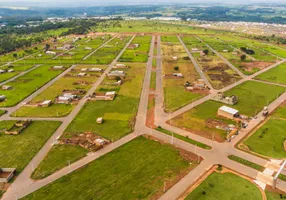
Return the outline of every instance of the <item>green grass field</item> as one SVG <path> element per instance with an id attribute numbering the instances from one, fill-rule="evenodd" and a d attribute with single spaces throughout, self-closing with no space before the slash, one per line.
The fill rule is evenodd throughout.
<path id="1" fill-rule="evenodd" d="M 274 191 L 265 190 L 266 196 L 267 196 L 267 200 L 279 200 L 284 199 L 286 198 L 286 194 L 281 192 L 282 193 L 272 192 Z"/>
<path id="2" fill-rule="evenodd" d="M 45 84 L 50 81 L 64 71 L 60 70 L 50 70 L 51 66 L 47 65 L 43 65 L 20 77 L 15 80 L 8 83 L 6 84 L 12 86 L 13 90 L 3 90 L 2 89 L 1 94 L 6 96 L 7 100 L 0 103 L 0 106 L 8 107 L 16 105 L 18 103 L 35 91 L 37 90 Z"/>
<path id="3" fill-rule="evenodd" d="M 70 174 L 65 176 L 29 195 L 23 198 L 23 200 L 42 200 L 67 199 L 71 200 L 82 199 L 96 199 L 107 200 L 114 199 L 151 199 L 154 195 L 163 193 L 164 182 L 175 182 L 177 175 L 186 172 L 190 170 L 190 162 L 183 159 L 180 155 L 178 151 L 171 146 L 150 140 L 143 137 L 139 137 L 109 153 L 92 162 L 86 166 Z M 119 161 L 115 166 L 114 161 Z"/>
<path id="4" fill-rule="evenodd" d="M 117 97 L 112 101 L 91 101 L 87 102 L 79 113 L 66 130 L 65 137 L 69 137 L 82 132 L 90 131 L 95 133 L 110 140 L 117 140 L 127 134 L 132 132 L 134 126 L 137 109 L 139 102 L 143 80 L 145 72 L 145 64 L 128 64 L 132 67 L 124 69 L 127 75 L 123 81 L 123 84 L 120 86 L 110 86 L 103 84 L 106 82 L 111 81 L 106 78 L 104 82 L 97 88 L 97 92 L 113 91 L 117 91 Z M 99 117 L 104 117 L 104 124 L 97 124 L 95 120 Z"/>
<path id="5" fill-rule="evenodd" d="M 267 71 L 267 72 L 261 74 L 254 78 L 261 80 L 269 81 L 270 82 L 277 83 L 286 84 L 286 78 L 285 74 L 286 68 L 286 63 L 284 63 L 280 65 Z"/>
<path id="6" fill-rule="evenodd" d="M 285 91 L 285 88 L 278 86 L 259 82 L 251 81 L 247 81 L 237 86 L 230 90 L 225 93 L 228 97 L 230 95 L 234 95 L 238 96 L 239 102 L 235 105 L 229 107 L 231 107 L 236 109 L 240 111 L 240 113 L 249 116 L 253 116 L 261 111 L 262 109 L 273 101 Z"/>
<path id="7" fill-rule="evenodd" d="M 261 172 L 265 170 L 265 167 L 259 165 L 250 161 L 244 159 L 236 156 L 235 155 L 231 155 L 227 157 L 229 158 L 229 159 L 244 165 L 252 168 L 256 170 L 261 171 Z"/>
<path id="8" fill-rule="evenodd" d="M 210 175 L 196 188 L 184 199 L 187 200 L 242 200 L 259 200 L 263 198 L 258 187 L 249 181 L 236 175 L 231 173 L 227 173 L 221 174 L 215 172 Z"/>
<path id="9" fill-rule="evenodd" d="M 18 174 L 20 173 L 30 161 L 42 147 L 51 136 L 60 124 L 60 122 L 46 121 L 35 121 L 26 128 L 23 132 L 18 135 L 14 136 L 10 135 L 4 135 L 3 132 L 5 129 L 9 129 L 16 121 L 0 121 L 0 128 L 1 129 L 0 136 L 0 166 L 8 168 L 16 168 Z"/>
<path id="10" fill-rule="evenodd" d="M 70 165 L 68 164 L 74 162 L 85 156 L 88 152 L 89 151 L 79 146 L 67 145 L 54 145 L 44 159 L 36 169 L 33 173 L 31 177 L 34 179 L 41 179 L 46 177 L 66 166 Z"/>
<path id="11" fill-rule="evenodd" d="M 286 138 L 285 135 L 286 120 L 272 119 L 268 121 L 244 142 L 245 146 L 246 144 L 250 150 L 257 153 L 268 157 L 275 158 L 286 158 L 286 152 L 285 152 L 283 144 Z"/>

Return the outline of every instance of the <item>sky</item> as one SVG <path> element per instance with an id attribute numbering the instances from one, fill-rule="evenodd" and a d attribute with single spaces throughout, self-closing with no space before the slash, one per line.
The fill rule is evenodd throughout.
<path id="1" fill-rule="evenodd" d="M 46 0 L 0 0 L 0 6 L 19 6 L 17 7 L 26 6 L 35 6 L 35 7 L 39 6 L 43 7 L 48 6 L 58 7 L 56 6 L 65 7 L 79 7 L 86 6 L 107 5 L 112 5 L 133 4 L 151 4 L 172 3 L 226 3 L 238 3 L 236 2 L 243 3 L 270 3 L 283 2 L 286 0 L 238 0 L 240 1 L 234 0 L 180 0 L 182 1 L 174 0 L 103 0 L 105 1 L 99 0 Z"/>

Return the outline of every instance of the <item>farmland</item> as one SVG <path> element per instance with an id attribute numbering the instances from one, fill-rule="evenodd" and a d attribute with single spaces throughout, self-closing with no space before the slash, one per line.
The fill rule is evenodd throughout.
<path id="1" fill-rule="evenodd" d="M 147 62 L 148 58 L 149 49 L 150 49 L 151 40 L 151 36 L 136 36 L 131 43 L 127 48 L 119 60 L 121 62 Z"/>
<path id="2" fill-rule="evenodd" d="M 132 141 L 106 155 L 69 175 L 63 177 L 22 199 L 26 200 L 39 199 L 45 200 L 58 198 L 67 199 L 90 199 L 94 198 L 105 199 L 139 199 L 151 198 L 156 195 L 159 196 L 163 192 L 162 188 L 165 182 L 173 184 L 178 181 L 178 174 L 187 173 L 190 169 L 190 163 L 193 160 L 186 160 L 180 156 L 179 151 L 168 145 L 150 140 L 143 137 L 140 137 Z M 120 164 L 113 165 L 115 160 L 121 160 Z M 111 183 L 114 187 L 108 187 Z M 105 167 L 107 166 L 114 166 L 112 167 Z M 77 192 L 79 191 L 86 191 L 84 192 Z M 96 182 L 98 184 L 92 184 Z"/>
<path id="3" fill-rule="evenodd" d="M 163 59 L 162 65 L 163 69 L 162 71 L 164 75 L 163 80 L 164 88 L 165 106 L 165 110 L 168 112 L 173 111 L 207 94 L 207 91 L 187 91 L 184 86 L 187 81 L 191 83 L 197 80 L 199 76 L 194 66 L 190 60 L 183 47 L 179 42 L 178 38 L 175 36 L 164 36 L 161 38 L 162 42 L 161 48 Z M 181 73 L 184 77 L 176 77 L 172 75 L 175 73 Z"/>
<path id="4" fill-rule="evenodd" d="M 33 99 L 26 105 L 17 110 L 13 115 L 14 116 L 22 117 L 26 116 L 33 117 L 60 117 L 65 116 L 70 113 L 70 112 L 76 105 L 78 100 L 67 104 L 59 104 L 55 103 L 50 106 L 48 107 L 44 107 L 36 106 L 40 103 L 46 100 L 51 100 L 55 102 L 56 98 L 62 94 L 63 92 L 80 93 L 80 99 L 86 93 L 101 74 L 100 72 L 92 72 L 88 71 L 88 69 L 95 68 L 99 68 L 103 70 L 107 67 L 103 66 L 80 65 L 73 69 L 44 91 Z M 87 69 L 86 76 L 82 77 L 76 76 L 83 70 Z"/>
<path id="5" fill-rule="evenodd" d="M 225 173 L 221 174 L 217 172 L 211 174 L 196 188 L 184 199 L 187 200 L 194 200 L 192 199 L 201 200 L 214 200 L 218 199 L 222 200 L 237 199 L 242 199 L 257 200 L 262 199 L 261 193 L 256 185 L 245 179 L 234 174 L 230 173 Z"/>
<path id="6" fill-rule="evenodd" d="M 1 131 L 0 136 L 1 140 L 0 141 L 0 166 L 6 167 L 17 168 L 17 173 L 20 173 L 30 161 L 42 147 L 58 127 L 61 124 L 58 122 L 46 121 L 42 121 L 32 122 L 23 132 L 18 135 L 14 136 L 10 135 L 4 135 L 2 132 L 10 128 L 14 125 L 15 121 L 1 121 L 0 124 Z"/>
<path id="7" fill-rule="evenodd" d="M 220 58 L 213 52 L 203 43 L 194 36 L 183 36 L 182 39 L 185 44 L 196 60 L 202 70 L 207 76 L 210 81 L 210 82 L 215 89 L 220 89 L 237 81 L 241 79 L 241 77 L 234 71 Z M 201 51 L 204 51 L 208 53 L 204 53 Z"/>
<path id="8" fill-rule="evenodd" d="M 64 137 L 70 137 L 76 134 L 84 132 L 92 132 L 113 141 L 117 140 L 125 135 L 129 133 L 133 130 L 135 121 L 135 116 L 137 112 L 137 109 L 141 92 L 142 84 L 145 72 L 145 64 L 125 64 L 131 67 L 123 69 L 126 73 L 126 77 L 122 80 L 123 82 L 122 86 L 118 86 L 106 85 L 113 80 L 106 78 L 97 90 L 96 92 L 116 91 L 117 94 L 115 99 L 112 101 L 90 101 L 85 104 L 83 108 L 77 116 L 72 122 L 67 129 Z M 95 121 L 98 117 L 103 117 L 105 123 L 101 124 L 96 124 Z"/>

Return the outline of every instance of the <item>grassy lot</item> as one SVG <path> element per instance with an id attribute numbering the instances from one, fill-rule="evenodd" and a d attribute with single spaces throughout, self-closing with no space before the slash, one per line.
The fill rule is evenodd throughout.
<path id="1" fill-rule="evenodd" d="M 54 145 L 50 151 L 43 160 L 33 173 L 31 177 L 34 179 L 41 179 L 46 177 L 63 168 L 64 167 L 69 165 L 69 163 L 72 163 L 76 161 L 85 156 L 88 152 L 89 151 L 79 146 L 69 145 Z"/>
<path id="2" fill-rule="evenodd" d="M 88 75 L 84 77 L 77 77 L 77 75 L 80 71 L 81 68 L 87 68 L 98 67 L 104 69 L 107 67 L 103 66 L 93 66 L 89 65 L 89 66 L 82 65 L 75 68 L 70 72 L 56 82 L 37 96 L 29 103 L 33 104 L 37 104 L 42 102 L 45 100 L 50 100 L 54 101 L 57 96 L 61 95 L 64 90 L 74 91 L 79 90 L 87 92 L 91 87 L 93 83 L 97 80 L 101 73 L 89 72 L 84 72 Z M 71 104 L 53 104 L 48 107 L 33 107 L 23 106 L 11 115 L 19 117 L 62 117 L 68 115 L 71 111 L 76 105 L 76 103 Z M 87 85 L 74 84 L 80 81 L 84 81 L 88 83 Z"/>
<path id="3" fill-rule="evenodd" d="M 20 77 L 15 80 L 8 83 L 6 84 L 11 86 L 14 88 L 11 90 L 3 90 L 2 89 L 1 94 L 6 96 L 7 100 L 0 103 L 0 106 L 8 107 L 16 105 L 18 103 L 35 91 L 54 78 L 62 72 L 64 71 L 60 70 L 51 70 L 49 69 L 53 66 L 49 66 L 43 65 Z"/>
<path id="4" fill-rule="evenodd" d="M 266 196 L 267 196 L 267 200 L 279 200 L 284 199 L 286 198 L 286 194 L 281 192 L 281 193 L 276 192 L 268 190 L 265 190 Z"/>
<path id="5" fill-rule="evenodd" d="M 117 97 L 112 101 L 91 101 L 87 102 L 83 108 L 77 116 L 69 126 L 66 131 L 65 137 L 69 137 L 78 133 L 83 132 L 90 131 L 95 133 L 110 140 L 117 140 L 127 134 L 132 132 L 134 124 L 140 97 L 143 80 L 145 72 L 145 64 L 129 64 L 131 68 L 124 69 L 127 75 L 123 80 L 123 84 L 120 86 L 111 86 L 104 84 L 111 81 L 106 78 L 96 92 L 117 91 Z M 104 124 L 97 124 L 95 120 L 99 117 L 104 117 Z"/>
<path id="6" fill-rule="evenodd" d="M 231 200 L 240 200 L 244 199 L 251 200 L 257 200 L 262 199 L 261 193 L 257 186 L 245 179 L 234 174 L 230 173 L 226 173 L 222 174 L 215 172 L 210 175 L 195 189 L 184 199 L 187 200 Z"/>
<path id="7" fill-rule="evenodd" d="M 39 199 L 43 200 L 64 199 L 99 199 L 103 200 L 108 199 L 152 199 L 153 195 L 160 196 L 163 192 L 164 182 L 169 183 L 174 183 L 178 181 L 177 175 L 190 171 L 190 162 L 181 157 L 178 151 L 171 146 L 150 140 L 143 137 L 139 137 L 109 153 L 92 162 L 85 167 L 79 169 L 71 174 L 65 176 L 27 196 L 22 199 L 27 200 Z M 114 165 L 114 161 L 119 161 L 118 164 Z"/>
<path id="8" fill-rule="evenodd" d="M 3 131 L 12 127 L 15 121 L 0 121 L 0 129 L 2 130 L 0 133 L 0 166 L 5 167 L 12 168 L 16 168 L 18 173 L 20 173 L 30 161 L 42 147 L 51 136 L 60 124 L 60 122 L 46 121 L 35 121 L 26 128 L 21 134 L 14 136 L 8 135 L 4 135 Z"/>
<path id="9" fill-rule="evenodd" d="M 229 158 L 229 159 L 239 163 L 247 166 L 259 171 L 264 171 L 265 167 L 259 165 L 250 161 L 244 159 L 236 156 L 235 155 L 231 155 L 227 157 Z"/>
<path id="10" fill-rule="evenodd" d="M 276 119 L 271 118 L 260 128 L 243 143 L 252 151 L 268 157 L 277 158 L 286 158 L 286 152 L 285 152 L 283 144 L 286 138 L 285 135 L 286 120 L 282 120 Z"/>
<path id="11" fill-rule="evenodd" d="M 228 120 L 224 118 L 217 116 L 217 112 L 218 108 L 222 106 L 223 104 L 218 102 L 212 101 L 208 101 L 172 119 L 171 120 L 171 125 L 177 126 L 178 127 L 183 128 L 192 132 L 211 139 L 212 139 L 213 135 L 215 139 L 219 141 L 224 141 L 226 137 L 226 131 L 219 129 L 215 128 L 215 124 L 214 126 L 210 121 L 218 122 L 220 124 L 226 124 L 224 125 L 232 124 L 236 124 L 234 121 Z"/>
<path id="12" fill-rule="evenodd" d="M 241 77 L 233 70 L 218 56 L 213 52 L 203 43 L 199 40 L 193 36 L 183 36 L 182 39 L 193 56 L 196 60 L 202 70 L 206 75 L 210 81 L 210 82 L 215 89 L 220 89 L 237 81 L 241 79 Z M 200 52 L 204 50 L 208 50 L 209 52 L 207 55 L 203 56 L 200 55 Z M 199 50 L 198 51 L 194 51 L 191 49 L 195 48 Z"/>
<path id="13" fill-rule="evenodd" d="M 211 147 L 202 143 L 196 141 L 187 137 L 185 137 L 181 135 L 177 134 L 167 130 L 160 127 L 156 128 L 156 130 L 157 130 L 168 135 L 172 136 L 172 135 L 176 138 L 184 141 L 197 146 L 204 149 L 211 149 Z"/>
<path id="14" fill-rule="evenodd" d="M 285 101 L 274 111 L 273 116 L 284 119 L 286 120 L 286 101 Z"/>
<path id="15" fill-rule="evenodd" d="M 151 43 L 151 36 L 136 36 L 133 40 L 130 45 L 125 51 L 119 60 L 121 62 L 147 62 L 148 60 L 148 55 Z M 139 47 L 133 48 L 130 46 L 137 44 L 139 45 Z"/>
<path id="16" fill-rule="evenodd" d="M 271 85 L 264 83 L 252 81 L 248 81 L 241 84 L 226 92 L 225 94 L 229 96 L 230 95 L 234 95 L 238 96 L 239 101 L 236 105 L 230 106 L 240 111 L 240 113 L 249 116 L 253 116 L 261 111 L 262 109 L 273 101 L 285 91 L 286 90 L 282 87 L 274 85 Z"/>
<path id="17" fill-rule="evenodd" d="M 131 36 L 119 36 L 115 38 L 114 38 L 103 47 L 97 51 L 88 58 L 87 59 L 82 61 L 83 64 L 95 64 L 106 65 L 111 63 L 121 51 L 131 38 Z"/>
<path id="18" fill-rule="evenodd" d="M 153 71 L 151 73 L 151 80 L 150 85 L 150 89 L 155 90 L 156 88 L 156 73 L 157 72 Z"/>
<path id="19" fill-rule="evenodd" d="M 184 77 L 182 78 L 167 77 L 163 77 L 165 106 L 165 111 L 169 112 L 173 111 L 205 95 L 204 94 L 195 92 L 186 91 L 184 85 L 188 81 L 191 83 L 197 80 L 199 76 L 194 66 L 190 60 L 182 45 L 179 42 L 178 38 L 175 36 L 162 36 L 161 39 L 163 41 L 161 46 L 163 59 L 163 71 L 162 69 L 164 75 L 169 74 L 178 73 L 182 73 Z M 172 59 L 175 55 L 178 59 L 176 60 Z M 179 68 L 178 70 L 175 70 L 175 66 Z"/>
<path id="20" fill-rule="evenodd" d="M 261 80 L 269 81 L 270 82 L 277 83 L 286 84 L 286 78 L 285 73 L 286 67 L 286 63 L 282 63 L 282 64 L 276 67 L 269 70 L 268 71 L 261 74 L 254 78 Z"/>

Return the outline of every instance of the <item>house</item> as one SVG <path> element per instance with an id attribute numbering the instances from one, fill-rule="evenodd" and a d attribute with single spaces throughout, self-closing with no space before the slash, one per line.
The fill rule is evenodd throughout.
<path id="1" fill-rule="evenodd" d="M 98 138 L 93 142 L 99 146 L 103 146 L 102 145 L 106 144 L 106 141 L 102 139 Z"/>
<path id="2" fill-rule="evenodd" d="M 40 105 L 39 103 L 39 106 L 44 107 L 48 107 L 52 104 L 52 100 L 47 100 L 43 101 Z"/>
<path id="3" fill-rule="evenodd" d="M 46 51 L 46 54 L 51 55 L 56 55 L 56 52 L 50 51 Z"/>
<path id="4" fill-rule="evenodd" d="M 2 70 L 1 68 L 0 73 L 1 74 L 2 74 L 6 72 L 6 70 Z"/>
<path id="5" fill-rule="evenodd" d="M 118 63 L 114 66 L 112 67 L 114 68 L 126 68 L 128 67 L 124 64 Z"/>
<path id="6" fill-rule="evenodd" d="M 8 72 L 11 73 L 15 71 L 14 69 L 9 69 Z"/>
<path id="7" fill-rule="evenodd" d="M 182 73 L 173 73 L 172 75 L 176 77 L 183 77 Z"/>
<path id="8" fill-rule="evenodd" d="M 226 49 L 224 49 L 223 52 L 228 52 L 228 50 Z"/>
<path id="9" fill-rule="evenodd" d="M 102 72 L 104 70 L 100 68 L 92 68 L 88 70 L 91 72 Z"/>
<path id="10" fill-rule="evenodd" d="M 98 124 L 102 124 L 103 122 L 103 117 L 99 117 L 98 119 L 97 117 L 96 123 Z"/>
<path id="11" fill-rule="evenodd" d="M 109 91 L 111 92 L 101 93 L 94 93 L 92 97 L 91 98 L 91 99 L 98 100 L 114 100 L 115 96 L 116 96 L 116 92 L 114 91 Z"/>
<path id="12" fill-rule="evenodd" d="M 212 100 L 220 102 L 231 105 L 234 105 L 238 103 L 238 97 L 234 95 L 230 96 L 225 96 L 224 93 L 220 92 L 217 95 L 212 98 Z"/>
<path id="13" fill-rule="evenodd" d="M 2 102 L 6 100 L 6 96 L 4 95 L 0 95 L 0 102 Z"/>
<path id="14" fill-rule="evenodd" d="M 141 45 L 137 44 L 131 44 L 127 47 L 130 49 L 135 49 L 139 47 Z"/>
<path id="15" fill-rule="evenodd" d="M 8 183 L 14 175 L 16 171 L 16 169 L 14 168 L 0 168 L 0 183 Z"/>
<path id="16" fill-rule="evenodd" d="M 59 96 L 57 99 L 57 103 L 62 104 L 68 104 L 73 100 L 71 98 L 62 96 Z"/>
<path id="17" fill-rule="evenodd" d="M 223 106 L 218 109 L 218 113 L 217 113 L 218 115 L 229 119 L 233 119 L 237 117 L 239 117 L 239 111 L 235 109 L 225 106 Z"/>
<path id="18" fill-rule="evenodd" d="M 12 86 L 8 85 L 3 85 L 2 88 L 2 90 L 11 90 L 12 88 Z"/>
<path id="19" fill-rule="evenodd" d="M 116 76 L 121 77 L 125 77 L 125 72 L 124 71 L 120 71 L 116 70 L 117 71 L 112 71 L 107 74 L 108 77 L 118 77 Z"/>
<path id="20" fill-rule="evenodd" d="M 81 72 L 86 72 L 88 69 L 87 68 L 83 68 L 82 67 Z"/>
<path id="21" fill-rule="evenodd" d="M 173 60 L 177 61 L 175 60 L 178 60 L 178 57 L 176 56 L 172 57 L 173 59 Z"/>
<path id="22" fill-rule="evenodd" d="M 53 69 L 59 70 L 64 69 L 64 66 L 54 66 Z"/>
<path id="23" fill-rule="evenodd" d="M 81 77 L 87 76 L 86 75 L 86 73 L 80 73 L 76 76 Z"/>

